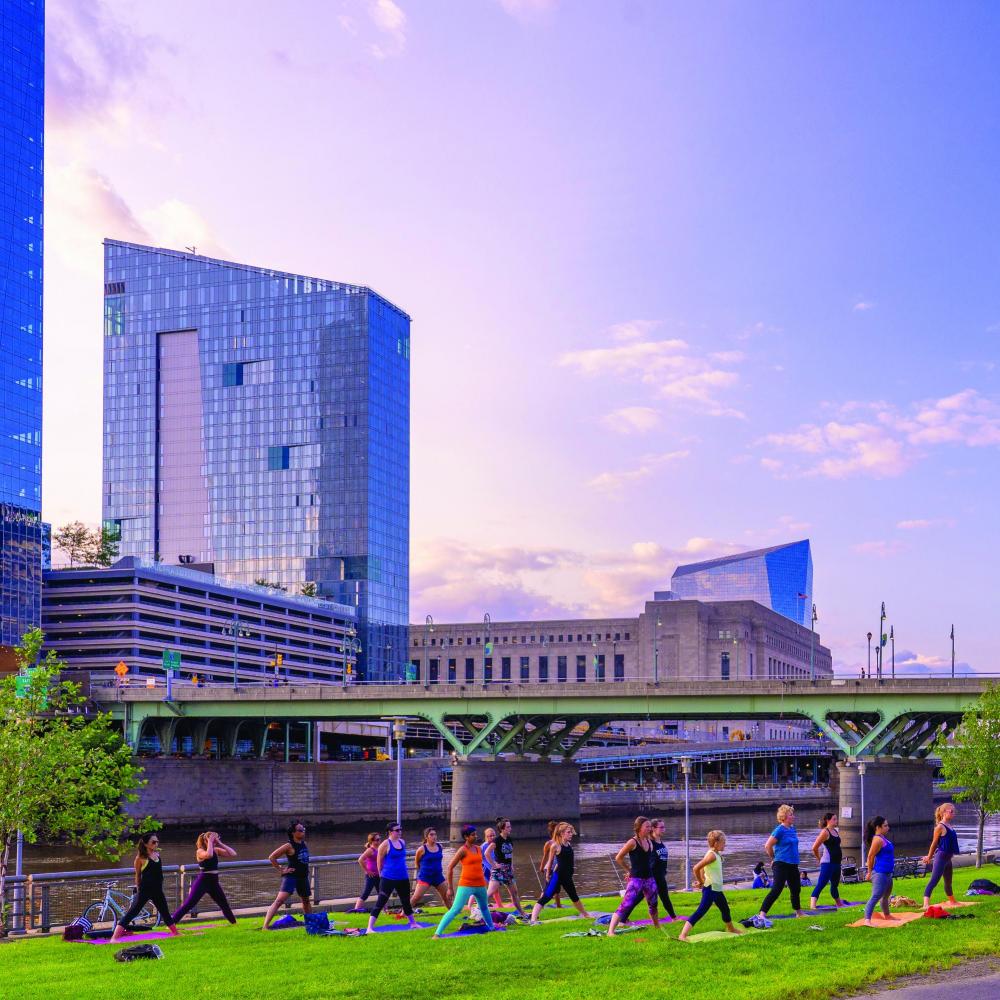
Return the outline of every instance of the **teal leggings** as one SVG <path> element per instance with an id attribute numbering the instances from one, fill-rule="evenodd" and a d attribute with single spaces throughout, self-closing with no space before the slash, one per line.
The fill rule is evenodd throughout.
<path id="1" fill-rule="evenodd" d="M 435 932 L 436 935 L 442 935 L 449 924 L 461 911 L 471 897 L 475 897 L 478 903 L 487 929 L 492 930 L 493 924 L 489 909 L 486 886 L 469 887 L 460 885 L 457 890 L 455 899 L 451 907 L 441 920 Z"/>

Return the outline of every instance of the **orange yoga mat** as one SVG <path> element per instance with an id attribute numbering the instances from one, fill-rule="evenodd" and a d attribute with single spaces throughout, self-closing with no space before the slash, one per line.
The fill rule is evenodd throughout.
<path id="1" fill-rule="evenodd" d="M 895 912 L 892 920 L 886 920 L 877 915 L 873 915 L 872 925 L 872 929 L 888 928 L 899 927 L 906 923 L 923 918 L 922 912 Z M 846 925 L 849 927 L 867 927 L 862 919 Z"/>

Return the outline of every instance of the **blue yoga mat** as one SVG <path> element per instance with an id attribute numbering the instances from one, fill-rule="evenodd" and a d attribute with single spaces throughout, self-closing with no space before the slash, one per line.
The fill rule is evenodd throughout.
<path id="1" fill-rule="evenodd" d="M 453 938 L 469 936 L 486 933 L 490 933 L 489 929 L 484 925 L 476 925 L 474 926 L 466 926 L 457 931 L 443 934 L 441 938 Z M 503 924 L 498 926 L 494 926 L 493 931 L 503 931 L 507 929 Z"/>
<path id="2" fill-rule="evenodd" d="M 375 927 L 374 932 L 378 933 L 395 932 L 422 929 L 426 929 L 435 926 L 434 924 L 427 924 L 418 922 L 412 927 L 406 923 L 387 924 Z"/>

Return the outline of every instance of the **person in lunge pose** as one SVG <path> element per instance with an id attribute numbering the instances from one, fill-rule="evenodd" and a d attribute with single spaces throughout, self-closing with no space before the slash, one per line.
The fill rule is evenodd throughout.
<path id="1" fill-rule="evenodd" d="M 353 912 L 358 913 L 365 913 L 364 904 L 373 891 L 377 893 L 379 885 L 377 862 L 377 854 L 381 841 L 381 836 L 376 832 L 372 832 L 367 835 L 365 847 L 357 860 L 365 876 L 363 888 L 354 905 Z"/>
<path id="2" fill-rule="evenodd" d="M 417 848 L 415 856 L 416 882 L 411 902 L 414 907 L 418 905 L 429 888 L 434 888 L 446 908 L 452 904 L 443 870 L 443 848 L 437 841 L 437 834 L 435 828 L 427 828 L 424 832 L 421 846 Z"/>
<path id="3" fill-rule="evenodd" d="M 783 804 L 777 810 L 777 824 L 765 844 L 765 852 L 772 861 L 773 885 L 763 901 L 760 911 L 755 919 L 755 923 L 763 923 L 771 907 L 781 894 L 786 884 L 789 886 L 792 906 L 796 916 L 803 916 L 801 901 L 800 863 L 798 838 L 795 826 L 795 810 L 791 805 Z"/>
<path id="4" fill-rule="evenodd" d="M 653 866 L 653 876 L 656 883 L 659 899 L 663 904 L 667 914 L 664 921 L 671 922 L 676 916 L 669 893 L 666 877 L 668 861 L 668 850 L 665 840 L 665 821 L 661 819 L 653 819 L 651 836 L 655 854 Z"/>
<path id="5" fill-rule="evenodd" d="M 865 905 L 864 922 L 866 926 L 872 926 L 872 916 L 877 904 L 881 904 L 881 917 L 886 920 L 892 920 L 890 909 L 890 901 L 893 885 L 894 857 L 894 846 L 888 839 L 889 823 L 883 816 L 877 816 L 868 822 L 866 829 L 870 846 L 868 854 L 866 879 L 872 882 L 872 894 Z"/>
<path id="6" fill-rule="evenodd" d="M 461 871 L 458 888 L 450 908 L 444 915 L 434 933 L 433 938 L 440 938 L 451 922 L 461 911 L 471 897 L 477 901 L 485 925 L 488 930 L 494 929 L 489 909 L 486 889 L 487 885 L 483 870 L 482 851 L 478 845 L 478 834 L 475 826 L 469 824 L 462 827 L 461 832 L 464 843 L 456 852 L 449 863 L 447 877 L 449 892 L 453 889 L 454 869 L 460 865 Z"/>
<path id="7" fill-rule="evenodd" d="M 838 824 L 838 818 L 835 813 L 825 813 L 819 823 L 820 829 L 811 849 L 813 854 L 820 863 L 819 872 L 816 884 L 811 894 L 810 908 L 815 910 L 819 903 L 819 898 L 824 886 L 829 885 L 832 898 L 838 907 L 848 905 L 840 898 L 839 889 L 842 866 L 842 847 Z"/>
<path id="8" fill-rule="evenodd" d="M 375 906 L 369 916 L 367 932 L 374 932 L 376 921 L 394 890 L 398 895 L 410 927 L 416 926 L 411 902 L 409 874 L 407 869 L 405 841 L 401 837 L 401 827 L 397 824 L 393 823 L 388 826 L 388 837 L 379 847 L 377 857 L 378 872 L 380 877 L 379 892 Z"/>
<path id="9" fill-rule="evenodd" d="M 304 824 L 294 820 L 287 828 L 287 842 L 271 853 L 268 860 L 282 875 L 280 889 L 265 916 L 262 929 L 267 931 L 278 910 L 293 893 L 297 893 L 301 900 L 303 913 L 311 912 L 309 876 L 309 850 L 305 839 L 306 829 Z"/>
<path id="10" fill-rule="evenodd" d="M 952 825 L 956 814 L 956 808 L 952 802 L 940 804 L 935 811 L 935 826 L 932 841 L 926 857 L 922 858 L 925 865 L 932 865 L 931 878 L 924 891 L 923 906 L 924 911 L 931 905 L 931 895 L 938 882 L 943 878 L 945 891 L 948 901 L 953 904 L 957 903 L 952 887 L 953 859 L 959 852 L 959 847 L 957 833 Z"/>
<path id="11" fill-rule="evenodd" d="M 693 927 L 708 911 L 712 905 L 717 906 L 728 931 L 735 934 L 743 933 L 733 924 L 730 908 L 723 890 L 723 879 L 722 856 L 726 843 L 725 834 L 719 830 L 712 830 L 707 836 L 708 850 L 704 857 L 692 869 L 694 881 L 701 889 L 701 900 L 696 912 L 685 922 L 678 939 L 685 942 Z"/>
<path id="12" fill-rule="evenodd" d="M 518 916 L 525 917 L 519 897 L 513 865 L 514 847 L 511 835 L 512 829 L 511 821 L 504 817 L 497 818 L 496 827 L 498 836 L 491 846 L 483 851 L 491 865 L 490 878 L 487 891 L 488 898 L 494 898 L 499 906 L 500 903 L 500 886 L 506 887 Z"/>
<path id="13" fill-rule="evenodd" d="M 231 923 L 236 923 L 236 918 L 221 886 L 218 872 L 219 858 L 236 858 L 236 851 L 221 842 L 219 834 L 214 831 L 207 831 L 199 835 L 196 842 L 196 857 L 200 870 L 180 908 L 173 915 L 172 920 L 175 924 L 191 911 L 204 895 L 208 894 L 217 905 L 225 918 Z"/>
<path id="14" fill-rule="evenodd" d="M 556 825 L 543 874 L 546 881 L 546 887 L 542 895 L 533 906 L 530 924 L 537 925 L 543 908 L 560 889 L 564 890 L 582 917 L 589 919 L 590 915 L 581 901 L 577 892 L 573 878 L 575 860 L 571 842 L 576 833 L 574 827 L 565 821 Z"/>
<path id="15" fill-rule="evenodd" d="M 657 885 L 653 873 L 655 850 L 651 836 L 652 825 L 649 819 L 639 815 L 634 822 L 634 836 L 628 839 L 615 857 L 615 862 L 624 869 L 628 878 L 622 902 L 612 915 L 608 930 L 608 936 L 613 936 L 620 921 L 627 921 L 640 898 L 645 898 L 654 927 L 659 928 Z M 628 854 L 629 866 L 625 867 L 624 859 Z"/>
<path id="16" fill-rule="evenodd" d="M 174 935 L 178 934 L 163 891 L 163 877 L 162 864 L 159 851 L 159 837 L 154 833 L 144 833 L 137 839 L 137 853 L 134 861 L 135 881 L 136 890 L 131 905 L 119 921 L 112 935 L 112 940 L 118 940 L 131 932 L 131 925 L 147 903 L 152 902 L 170 933 Z"/>
<path id="17" fill-rule="evenodd" d="M 548 822 L 548 830 L 549 838 L 543 846 L 541 858 L 539 865 L 539 874 L 543 875 L 544 880 L 542 884 L 543 886 L 549 877 L 544 873 L 549 872 L 550 868 L 548 864 L 549 856 L 555 845 L 554 834 L 555 829 L 559 826 L 559 821 L 552 820 Z M 557 908 L 562 908 L 561 890 L 556 890 L 553 899 L 553 905 Z"/>

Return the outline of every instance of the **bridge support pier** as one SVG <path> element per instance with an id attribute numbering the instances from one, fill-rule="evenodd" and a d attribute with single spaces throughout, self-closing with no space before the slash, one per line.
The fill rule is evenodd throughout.
<path id="1" fill-rule="evenodd" d="M 866 772 L 864 776 L 864 817 L 866 822 L 878 814 L 889 820 L 891 828 L 890 839 L 904 848 L 897 847 L 897 855 L 919 853 L 916 849 L 925 850 L 933 827 L 933 767 L 923 759 L 884 759 L 866 760 Z M 859 850 L 861 843 L 861 821 L 862 817 L 861 780 L 857 766 L 841 760 L 836 766 L 839 795 L 840 828 L 844 847 Z M 859 864 L 865 861 L 859 857 Z"/>
<path id="2" fill-rule="evenodd" d="M 460 829 L 463 824 L 474 823 L 482 830 L 501 816 L 509 817 L 515 829 L 514 836 L 537 837 L 547 835 L 547 822 L 552 819 L 571 822 L 578 826 L 580 817 L 580 789 L 579 768 L 576 763 L 501 759 L 459 758 L 454 762 L 453 771 L 450 835 L 452 840 L 460 840 Z"/>

